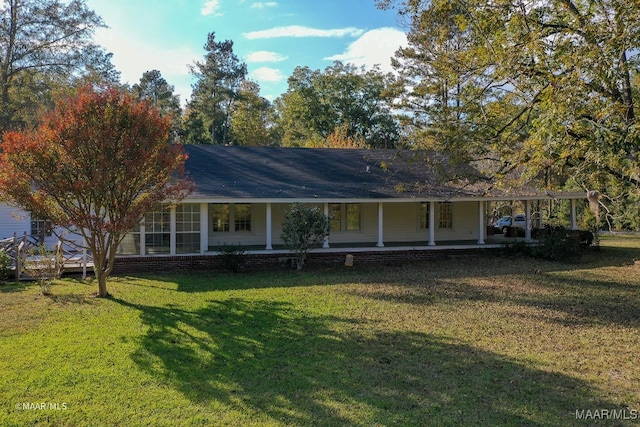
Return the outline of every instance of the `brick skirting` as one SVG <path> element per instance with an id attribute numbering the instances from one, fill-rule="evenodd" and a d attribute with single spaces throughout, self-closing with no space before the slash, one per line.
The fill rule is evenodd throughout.
<path id="1" fill-rule="evenodd" d="M 342 252 L 312 252 L 308 255 L 306 265 L 311 266 L 333 266 L 344 265 L 347 254 L 353 254 L 354 265 L 372 264 L 395 265 L 420 261 L 447 258 L 453 256 L 461 256 L 477 254 L 491 249 L 473 248 L 473 249 L 466 248 L 462 249 L 424 250 L 366 251 L 350 252 L 346 250 Z M 126 256 L 117 258 L 113 273 L 118 274 L 124 274 L 150 272 L 167 272 L 205 270 L 220 270 L 224 268 L 221 255 L 206 255 L 154 256 Z M 244 268 L 251 269 L 274 268 L 290 265 L 292 254 L 274 253 L 253 253 L 244 255 Z"/>

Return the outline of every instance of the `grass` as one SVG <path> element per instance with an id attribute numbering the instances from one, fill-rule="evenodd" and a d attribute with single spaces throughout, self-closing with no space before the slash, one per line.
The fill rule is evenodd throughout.
<path id="1" fill-rule="evenodd" d="M 640 408 L 640 262 L 640 236 L 622 236 L 604 239 L 601 252 L 590 251 L 580 263 L 568 264 L 484 255 L 405 266 L 358 267 L 346 268 L 242 273 L 196 273 L 166 276 L 115 277 L 109 282 L 113 299 L 90 299 L 96 285 L 69 278 L 55 282 L 51 296 L 41 296 L 36 284 L 0 285 L 0 426 L 43 425 L 78 426 L 111 425 L 152 426 L 201 425 L 265 426 L 482 425 L 631 425 Z M 602 410 L 615 411 L 624 419 L 602 419 Z M 591 420 L 576 419 L 576 411 L 591 411 Z"/>

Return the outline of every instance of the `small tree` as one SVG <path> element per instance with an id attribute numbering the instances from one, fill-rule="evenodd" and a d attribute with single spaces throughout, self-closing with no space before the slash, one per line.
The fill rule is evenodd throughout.
<path id="1" fill-rule="evenodd" d="M 28 252 L 25 261 L 25 269 L 29 276 L 33 277 L 40 287 L 42 295 L 50 295 L 51 287 L 54 279 L 59 277 L 61 273 L 62 263 L 62 256 L 57 250 L 51 251 L 47 250 L 44 244 L 41 244 L 36 247 L 32 247 Z"/>
<path id="2" fill-rule="evenodd" d="M 167 143 L 171 117 L 164 116 L 147 101 L 140 101 L 130 94 L 113 88 L 96 88 L 88 85 L 79 89 L 76 94 L 58 99 L 54 109 L 43 117 L 37 129 L 20 132 L 6 132 L 0 147 L 0 193 L 34 215 L 43 218 L 49 218 L 56 224 L 82 236 L 93 257 L 95 275 L 98 282 L 97 296 L 108 297 L 106 280 L 113 269 L 117 247 L 125 236 L 151 207 L 163 201 L 178 201 L 187 195 L 192 185 L 184 178 L 184 164 L 186 157 L 181 146 Z"/>
<path id="3" fill-rule="evenodd" d="M 297 263 L 297 270 L 301 270 L 306 260 L 307 254 L 311 249 L 320 245 L 329 234 L 329 218 L 321 212 L 319 208 L 306 206 L 300 203 L 291 204 L 290 210 L 285 214 L 281 238 L 287 247 L 295 251 Z"/>

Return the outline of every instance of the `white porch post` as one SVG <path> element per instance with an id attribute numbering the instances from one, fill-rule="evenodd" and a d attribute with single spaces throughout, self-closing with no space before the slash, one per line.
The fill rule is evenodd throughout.
<path id="1" fill-rule="evenodd" d="M 208 203 L 200 203 L 200 253 L 203 254 L 208 251 L 208 244 L 209 246 L 208 237 L 208 232 L 209 228 L 208 223 Z"/>
<path id="2" fill-rule="evenodd" d="M 530 241 L 531 239 L 531 201 L 526 199 L 525 204 L 525 241 Z"/>
<path id="3" fill-rule="evenodd" d="M 482 245 L 485 244 L 485 237 L 486 229 L 484 217 L 484 206 L 485 201 L 480 201 L 478 202 L 479 210 L 478 225 L 479 227 L 478 232 L 479 230 L 478 237 L 478 244 Z"/>
<path id="4" fill-rule="evenodd" d="M 571 230 L 578 230 L 577 222 L 576 209 L 576 200 L 574 199 L 570 199 L 571 213 Z"/>
<path id="5" fill-rule="evenodd" d="M 170 255 L 175 255 L 176 253 L 176 209 L 177 208 L 173 207 L 170 210 Z"/>
<path id="6" fill-rule="evenodd" d="M 379 201 L 378 206 L 378 240 L 376 246 L 379 247 L 384 247 L 383 238 L 383 203 Z"/>
<path id="7" fill-rule="evenodd" d="M 323 210 L 325 217 L 328 217 L 329 215 L 329 204 L 326 202 L 325 201 L 323 208 Z M 323 248 L 329 248 L 329 235 L 326 235 L 324 239 L 323 246 Z"/>
<path id="8" fill-rule="evenodd" d="M 430 246 L 434 246 L 436 245 L 435 240 L 435 214 L 436 204 L 434 201 L 430 201 L 429 204 L 429 240 L 428 245 Z"/>
<path id="9" fill-rule="evenodd" d="M 146 251 L 146 236 L 145 238 L 146 230 L 144 217 L 141 221 L 140 226 L 140 241 L 139 245 L 140 249 L 140 255 L 145 255 Z"/>
<path id="10" fill-rule="evenodd" d="M 265 249 L 267 250 L 271 250 L 273 249 L 272 244 L 272 206 L 271 202 L 267 202 L 266 205 L 266 245 Z"/>

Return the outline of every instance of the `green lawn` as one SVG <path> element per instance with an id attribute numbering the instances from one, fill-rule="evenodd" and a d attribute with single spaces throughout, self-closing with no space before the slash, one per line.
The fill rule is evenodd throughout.
<path id="1" fill-rule="evenodd" d="M 633 425 L 640 409 L 640 261 L 640 236 L 603 239 L 601 252 L 590 251 L 579 264 L 568 264 L 484 255 L 468 258 L 441 259 L 413 266 L 359 267 L 347 268 L 241 273 L 198 273 L 164 276 L 116 277 L 110 281 L 111 300 L 89 299 L 96 285 L 69 278 L 56 282 L 50 297 L 40 296 L 37 284 L 0 285 L 0 425 L 136 426 L 219 425 L 409 426 L 418 425 L 558 425 Z M 622 420 L 602 419 L 605 410 Z M 592 419 L 576 419 L 576 412 Z"/>

